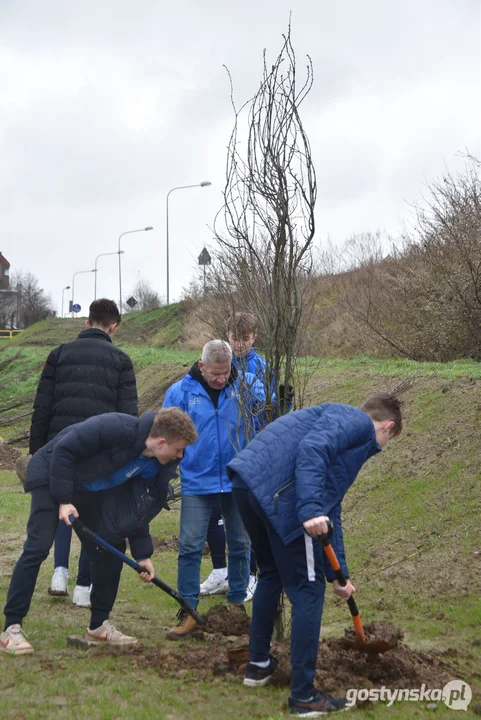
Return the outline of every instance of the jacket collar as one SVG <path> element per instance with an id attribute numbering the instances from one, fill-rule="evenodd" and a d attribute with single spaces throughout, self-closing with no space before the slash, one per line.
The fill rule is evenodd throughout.
<path id="1" fill-rule="evenodd" d="M 149 434 L 155 417 L 157 413 L 154 411 L 150 411 L 142 414 L 138 420 L 137 435 L 135 446 L 136 454 L 140 454 L 146 447 L 145 441 Z"/>
<path id="2" fill-rule="evenodd" d="M 97 338 L 101 339 L 106 340 L 111 343 L 112 341 L 109 335 L 105 332 L 99 328 L 87 328 L 79 333 L 78 339 L 93 338 Z"/>
<path id="3" fill-rule="evenodd" d="M 207 384 L 202 375 L 198 366 L 198 360 L 192 366 L 187 374 L 183 379 L 189 381 L 193 380 L 196 383 L 200 385 L 207 393 L 209 392 L 206 387 Z M 231 366 L 231 371 L 227 385 L 219 392 L 221 392 L 234 384 L 238 376 L 238 372 L 233 362 Z"/>

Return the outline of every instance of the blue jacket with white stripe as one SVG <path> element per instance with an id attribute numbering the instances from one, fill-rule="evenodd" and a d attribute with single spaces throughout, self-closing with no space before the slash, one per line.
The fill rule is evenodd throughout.
<path id="1" fill-rule="evenodd" d="M 343 540 L 341 518 L 341 501 L 365 462 L 381 449 L 377 442 L 373 422 L 363 410 L 347 405 L 327 403 L 289 413 L 277 419 L 261 431 L 238 456 L 228 463 L 228 472 L 232 480 L 236 473 L 258 500 L 268 519 L 286 545 L 302 535 L 304 531 L 302 523 L 316 516 L 328 515 L 335 525 L 332 543 L 344 573 L 348 576 Z M 334 578 L 330 568 L 325 568 L 328 579 Z"/>

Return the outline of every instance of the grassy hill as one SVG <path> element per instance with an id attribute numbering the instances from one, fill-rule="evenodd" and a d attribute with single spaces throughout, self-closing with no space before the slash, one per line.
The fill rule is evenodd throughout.
<path id="1" fill-rule="evenodd" d="M 481 614 L 481 544 L 478 521 L 481 515 L 481 365 L 467 361 L 443 364 L 361 358 L 350 360 L 323 359 L 316 364 L 308 386 L 307 403 L 330 401 L 358 404 L 373 391 L 396 390 L 404 401 L 405 431 L 365 467 L 345 500 L 343 508 L 347 555 L 361 613 L 365 621 L 390 621 L 404 630 L 408 645 L 454 663 L 456 676 L 470 683 L 474 691 L 481 692 L 479 665 Z M 8 711 L 3 717 L 56 717 L 68 711 L 78 718 L 191 718 L 195 701 L 195 718 L 280 718 L 286 690 L 260 690 L 249 696 L 235 678 L 224 680 L 219 684 L 195 682 L 189 675 L 159 677 L 155 670 L 137 671 L 129 659 L 106 655 L 89 657 L 65 647 L 66 632 L 79 632 L 86 621 L 85 613 L 66 603 L 56 603 L 45 594 L 52 567 L 45 563 L 26 629 L 39 652 L 31 658 L 15 659 L 0 657 L 0 692 L 10 699 L 18 694 L 20 681 L 26 704 L 23 714 Z M 165 388 L 188 368 L 199 352 L 181 350 L 182 311 L 177 307 L 125 318 L 117 342 L 132 355 L 137 375 L 142 410 L 159 407 Z M 72 320 L 31 327 L 23 337 L 0 347 L 0 417 L 4 420 L 29 411 L 39 374 L 51 346 L 74 337 L 79 325 Z M 162 628 L 172 623 L 176 605 L 159 592 L 142 586 L 126 571 L 114 618 L 121 626 L 138 633 L 147 648 L 164 642 Z M 20 551 L 29 503 L 13 473 L 0 473 L 0 595 L 5 593 L 11 566 Z M 352 718 L 411 717 L 452 717 L 441 702 L 434 713 L 420 703 L 402 703 L 387 710 L 383 705 L 352 712 Z M 339 636 L 350 622 L 346 605 L 328 596 L 322 634 Z M 177 533 L 178 510 L 157 517 L 153 530 L 160 541 Z M 156 561 L 166 581 L 175 584 L 175 551 L 160 554 Z M 29 414 L 0 429 L 5 438 L 14 437 L 28 427 Z M 91 683 L 86 710 L 72 709 L 72 698 L 81 698 L 84 683 Z M 481 713 L 480 697 L 463 717 L 475 717 L 476 707 Z M 49 680 L 45 688 L 38 683 L 45 672 Z M 205 560 L 203 576 L 210 570 Z"/>

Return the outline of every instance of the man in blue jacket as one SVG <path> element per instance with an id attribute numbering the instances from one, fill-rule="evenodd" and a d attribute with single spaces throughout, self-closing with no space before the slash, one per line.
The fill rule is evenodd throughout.
<path id="1" fill-rule="evenodd" d="M 253 314 L 244 312 L 236 312 L 227 319 L 227 338 L 233 354 L 232 363 L 238 372 L 244 375 L 248 373 L 265 386 L 266 362 L 264 358 L 255 351 L 254 344 L 257 334 L 257 320 Z M 214 568 L 200 587 L 200 595 L 210 595 L 225 594 L 228 590 L 226 554 L 226 539 L 220 506 L 213 509 L 210 519 L 207 534 L 207 542 Z M 250 574 L 245 602 L 252 600 L 257 582 L 257 567 L 255 553 L 251 552 Z"/>
<path id="2" fill-rule="evenodd" d="M 69 516 L 81 517 L 84 524 L 124 553 L 128 537 L 132 554 L 146 572 L 141 574 L 143 581 L 150 581 L 155 573 L 150 557 L 154 553 L 148 525 L 166 503 L 168 485 L 188 444 L 195 442 L 197 435 L 191 419 L 176 408 L 144 413 L 140 418 L 120 413 L 99 415 L 65 429 L 33 455 L 28 467 L 24 490 L 31 493 L 31 507 L 24 550 L 14 569 L 5 606 L 5 628 L 0 637 L 0 650 L 15 655 L 31 653 L 33 649 L 26 639 L 21 626 L 30 606 L 40 567 L 51 549 L 59 520 L 70 526 Z M 101 551 L 93 545 L 86 548 L 91 560 L 92 587 L 90 624 L 86 633 L 89 639 L 99 644 L 126 645 L 137 643 L 136 639 L 122 633 L 109 622 L 109 615 L 116 598 L 123 561 Z"/>
<path id="3" fill-rule="evenodd" d="M 349 577 L 344 551 L 341 521 L 341 501 L 365 462 L 402 431 L 402 420 L 399 401 L 392 395 L 379 393 L 369 398 L 360 409 L 346 405 L 326 403 L 290 413 L 279 418 L 262 430 L 228 466 L 236 502 L 257 558 L 260 574 L 254 599 L 250 638 L 250 659 L 243 684 L 252 687 L 268 684 L 278 662 L 270 654 L 270 645 L 279 599 L 283 588 L 292 605 L 291 644 L 292 679 L 288 703 L 290 713 L 313 717 L 345 708 L 346 699 L 335 699 L 314 687 L 314 680 L 326 578 L 333 581 L 334 593 L 347 600 L 355 590 L 349 579 L 345 587 L 340 586 L 323 556 L 322 547 L 316 536 L 328 533 L 327 521 L 331 519 L 335 525 L 332 543 L 345 576 Z"/>
<path id="4" fill-rule="evenodd" d="M 178 565 L 178 591 L 195 608 L 199 602 L 201 561 L 210 517 L 213 509 L 219 507 L 225 522 L 228 548 L 228 575 L 229 589 L 226 600 L 232 605 L 243 605 L 249 577 L 250 545 L 237 508 L 233 501 L 231 484 L 226 471 L 227 464 L 257 431 L 257 418 L 263 412 L 265 395 L 262 383 L 249 373 L 239 375 L 232 365 L 232 349 L 223 340 L 212 340 L 204 346 L 201 360 L 194 364 L 187 375 L 168 390 L 163 407 L 175 406 L 188 413 L 195 425 L 199 438 L 195 446 L 187 448 L 180 466 L 182 493 Z M 182 639 L 197 627 L 194 618 L 180 610 L 177 623 L 166 636 L 171 639 Z"/>

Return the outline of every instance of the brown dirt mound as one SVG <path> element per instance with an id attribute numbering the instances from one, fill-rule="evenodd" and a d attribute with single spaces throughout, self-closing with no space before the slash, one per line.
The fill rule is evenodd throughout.
<path id="1" fill-rule="evenodd" d="M 325 691 L 337 695 L 343 694 L 350 688 L 419 688 L 424 682 L 428 688 L 438 688 L 459 675 L 459 669 L 454 660 L 444 661 L 438 654 L 414 651 L 400 642 L 398 647 L 382 655 L 368 655 L 347 649 L 342 644 L 342 639 L 329 639 L 320 641 L 315 684 Z M 225 638 L 212 639 L 209 643 L 183 645 L 183 649 L 172 650 L 163 646 L 148 648 L 138 646 L 127 650 L 134 664 L 141 668 L 147 667 L 158 671 L 161 677 L 182 677 L 186 675 L 196 678 L 204 678 L 209 675 L 242 677 L 248 657 L 248 639 L 245 635 L 233 642 L 226 642 Z M 273 677 L 273 684 L 277 686 L 288 685 L 291 673 L 289 644 L 274 644 L 272 650 L 280 663 Z M 216 607 L 216 616 L 225 617 Z M 230 618 L 232 611 L 226 610 Z M 233 634 L 231 625 L 229 635 Z"/>
<path id="2" fill-rule="evenodd" d="M 197 634 L 204 633 L 225 636 L 241 636 L 249 634 L 250 624 L 250 618 L 244 611 L 236 607 L 229 607 L 225 605 L 215 605 L 208 610 L 203 616 L 204 624 Z"/>
<path id="3" fill-rule="evenodd" d="M 21 454 L 19 450 L 16 449 L 4 442 L 5 443 L 0 444 L 0 470 L 2 471 L 15 469 L 15 463 L 17 459 Z"/>
<path id="4" fill-rule="evenodd" d="M 366 643 L 374 643 L 377 641 L 382 640 L 390 646 L 390 648 L 396 648 L 404 636 L 404 633 L 398 628 L 388 623 L 374 622 L 364 625 L 363 627 L 366 640 Z M 344 631 L 345 638 L 351 642 L 357 640 L 353 626 Z"/>

